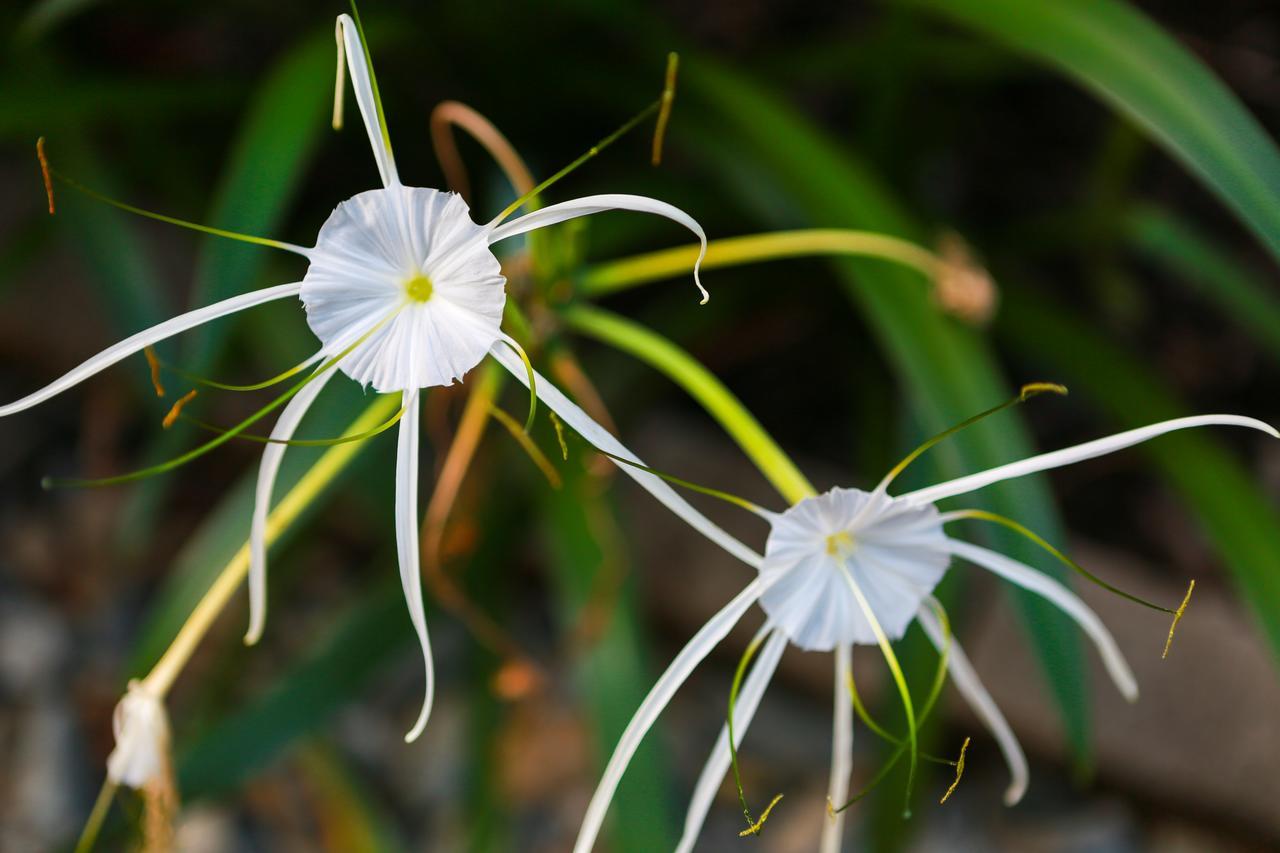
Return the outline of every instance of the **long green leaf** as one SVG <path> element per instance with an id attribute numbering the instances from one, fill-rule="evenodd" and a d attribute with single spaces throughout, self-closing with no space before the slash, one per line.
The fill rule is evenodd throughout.
<path id="1" fill-rule="evenodd" d="M 1134 7 L 1111 0 L 897 0 L 902 3 L 940 14 L 1067 73 L 1129 118 L 1197 175 L 1250 227 L 1261 242 L 1280 260 L 1280 150 L 1237 97 L 1186 49 Z"/>
<path id="2" fill-rule="evenodd" d="M 1253 609 L 1280 658 L 1280 517 L 1275 506 L 1238 460 L 1203 430 L 1173 434 L 1141 446 L 1192 510 L 1230 569 L 1241 596 Z M 1071 383 L 1074 391 L 1098 404 L 1124 429 L 1193 413 L 1136 357 L 1093 332 L 1088 321 L 1065 308 L 1011 296 L 1001 319 L 1000 332 L 1030 359 L 1047 365 Z"/>

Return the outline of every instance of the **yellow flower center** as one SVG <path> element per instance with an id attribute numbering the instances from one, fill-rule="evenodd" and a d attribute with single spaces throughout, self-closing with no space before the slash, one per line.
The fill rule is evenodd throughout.
<path id="1" fill-rule="evenodd" d="M 410 300 L 421 303 L 425 303 L 432 297 L 434 290 L 431 280 L 426 275 L 417 275 L 406 282 L 405 287 L 406 293 Z"/>
<path id="2" fill-rule="evenodd" d="M 842 556 L 846 555 L 853 550 L 854 544 L 853 537 L 847 532 L 841 532 L 826 537 L 826 551 L 828 555 L 835 556 Z"/>

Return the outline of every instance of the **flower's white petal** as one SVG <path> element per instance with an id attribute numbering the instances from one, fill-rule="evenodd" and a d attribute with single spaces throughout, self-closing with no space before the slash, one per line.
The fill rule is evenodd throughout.
<path id="1" fill-rule="evenodd" d="M 16 413 L 41 403 L 128 357 L 160 341 L 215 319 L 270 301 L 297 295 L 301 287 L 300 283 L 288 283 L 244 294 L 180 315 L 134 335 L 106 349 L 44 388 L 28 396 L 0 408 L 0 417 Z"/>
<path id="2" fill-rule="evenodd" d="M 347 14 L 340 14 L 335 25 L 335 35 L 345 53 L 346 62 L 350 74 L 352 87 L 358 104 L 384 186 L 400 184 L 392 152 L 383 137 L 377 111 L 377 106 L 365 53 L 354 20 Z"/>
<path id="3" fill-rule="evenodd" d="M 420 571 L 418 496 L 420 409 L 418 390 L 404 392 L 403 398 L 404 413 L 400 421 L 396 470 L 395 527 L 400 576 L 409 614 L 420 644 L 424 660 L 425 694 L 420 716 L 404 740 L 411 742 L 421 734 L 429 718 L 434 698 L 434 664 L 426 622 Z"/>
<path id="4" fill-rule="evenodd" d="M 931 503 L 978 489 L 997 482 L 1072 464 L 1120 450 L 1168 433 L 1189 428 L 1216 425 L 1239 426 L 1262 431 L 1274 437 L 1280 438 L 1275 428 L 1259 420 L 1237 415 L 1203 415 L 1174 419 L 1119 433 L 1075 446 L 1035 456 L 905 494 L 900 498 L 915 503 Z"/>
<path id="5" fill-rule="evenodd" d="M 845 681 L 850 670 L 852 650 L 850 644 L 841 644 L 836 648 L 835 661 L 832 760 L 828 798 L 836 809 L 846 802 L 849 796 L 849 782 L 852 770 L 853 724 L 852 700 Z M 828 819 L 824 826 L 820 844 L 820 853 L 840 853 L 845 812 L 840 812 Z"/>
<path id="6" fill-rule="evenodd" d="M 266 613 L 266 529 L 274 485 L 288 445 L 280 442 L 291 440 L 297 427 L 328 381 L 337 371 L 330 368 L 317 375 L 291 398 L 272 429 L 270 436 L 273 442 L 266 445 L 261 459 L 256 486 L 250 537 L 250 565 L 248 579 L 250 607 L 249 626 L 243 642 L 250 645 L 256 644 L 262 636 Z"/>
<path id="7" fill-rule="evenodd" d="M 1100 619 L 1085 603 L 1058 581 L 1022 563 L 988 549 L 950 538 L 947 544 L 951 553 L 987 569 L 1011 582 L 1045 598 L 1077 622 L 1094 642 L 1112 679 L 1121 693 L 1130 701 L 1137 701 L 1138 688 L 1133 674 L 1112 636 Z"/>
<path id="8" fill-rule="evenodd" d="M 589 853 L 597 838 L 615 791 L 631 759 L 644 737 L 674 694 L 698 665 L 727 634 L 757 599 L 764 586 L 757 577 L 705 624 L 679 653 L 651 689 L 621 736 L 589 805 L 574 848 L 574 853 Z"/>
<path id="9" fill-rule="evenodd" d="M 1020 801 L 1028 787 L 1029 773 L 1027 760 L 1011 728 L 980 679 L 959 643 L 952 636 L 948 653 L 948 672 L 954 684 L 995 739 L 1006 761 L 1012 779 L 1004 795 L 1005 804 L 1011 806 Z M 936 615 L 930 607 L 922 606 L 918 613 L 919 622 L 933 644 L 941 652 L 947 641 L 941 625 Z"/>
<path id="10" fill-rule="evenodd" d="M 666 203 L 648 197 L 625 194 L 602 194 L 562 202 L 545 207 L 493 228 L 490 238 L 491 243 L 577 217 L 613 210 L 624 210 L 650 213 L 665 217 L 684 226 L 698 237 L 700 244 L 700 251 L 694 266 L 695 282 L 702 296 L 703 304 L 707 301 L 708 295 L 700 280 L 700 267 L 707 250 L 707 239 L 705 233 L 696 220 L 678 208 Z"/>
<path id="11" fill-rule="evenodd" d="M 143 788 L 147 783 L 161 778 L 166 773 L 169 761 L 170 729 L 162 699 L 156 696 L 143 681 L 130 681 L 127 693 L 116 706 L 113 718 L 114 747 L 107 760 L 107 775 L 112 782 L 136 789 Z"/>
<path id="12" fill-rule="evenodd" d="M 676 848 L 677 853 L 688 853 L 693 849 L 713 801 L 731 765 L 727 723 L 722 729 L 694 789 L 686 817 L 682 836 Z M 735 706 L 734 723 L 735 747 L 740 746 L 787 644 L 785 635 L 774 630 L 767 622 L 752 642 L 758 641 L 766 632 L 772 632 L 760 651 L 759 657 L 743 684 Z"/>
<path id="13" fill-rule="evenodd" d="M 631 465 L 619 463 L 618 468 L 648 491 L 662 503 L 709 539 L 754 568 L 760 569 L 762 557 L 708 519 L 675 492 L 664 480 Z M 553 411 L 566 424 L 597 448 L 618 457 L 642 464 L 638 457 L 558 390 L 542 375 L 535 373 L 536 391 L 538 398 Z M 499 342 L 490 351 L 491 355 L 528 388 L 529 381 L 524 362 L 503 342 Z"/>

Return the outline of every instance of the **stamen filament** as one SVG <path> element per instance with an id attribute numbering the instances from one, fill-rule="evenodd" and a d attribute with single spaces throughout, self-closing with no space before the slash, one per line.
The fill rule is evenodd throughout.
<path id="1" fill-rule="evenodd" d="M 655 132 L 654 149 L 655 165 L 661 154 L 661 135 L 665 130 L 666 122 L 661 120 L 661 113 L 664 109 L 669 112 L 671 103 L 674 99 L 675 70 L 678 63 L 678 56 L 674 53 L 669 54 L 664 89 L 660 97 L 570 163 L 513 201 L 489 224 L 489 228 L 496 226 L 529 201 L 590 160 L 656 112 L 660 114 L 660 128 Z"/>
<path id="2" fill-rule="evenodd" d="M 58 479 L 46 477 L 41 483 L 45 489 L 68 487 L 77 488 L 93 488 L 127 483 L 170 471 L 202 456 L 240 434 L 253 424 L 284 404 L 317 377 L 333 368 L 343 359 L 398 314 L 398 310 L 385 318 L 338 354 L 320 365 L 315 371 L 240 423 L 206 443 L 166 462 L 126 474 L 97 479 Z"/>
<path id="3" fill-rule="evenodd" d="M 933 711 L 946 681 L 952 636 L 949 619 L 943 607 L 936 599 L 930 598 L 928 603 L 934 609 L 943 632 L 944 640 L 939 655 L 939 666 L 924 702 L 916 719 L 913 732 L 918 732 Z M 828 801 L 827 810 L 832 816 L 847 809 L 870 794 L 887 776 L 907 750 L 908 741 L 890 736 L 898 745 L 889 758 L 861 791 L 838 808 Z M 937 763 L 955 766 L 957 762 L 939 759 Z M 847 683 L 854 691 L 851 670 L 847 675 Z M 850 692 L 856 707 L 862 703 L 855 698 L 856 692 Z M 870 716 L 865 716 L 863 720 L 870 725 Z M 908 804 L 910 795 L 910 783 L 908 789 Z"/>
<path id="4" fill-rule="evenodd" d="M 729 693 L 727 715 L 727 728 L 732 770 L 739 800 L 748 827 L 739 833 L 740 838 L 759 834 L 774 807 L 784 796 L 780 793 L 775 795 L 758 819 L 753 818 L 746 799 L 739 766 L 734 728 L 734 716 L 737 698 L 749 664 L 768 634 L 764 631 L 750 643 L 739 661 Z"/>
<path id="5" fill-rule="evenodd" d="M 665 83 L 661 98 L 661 105 L 656 122 L 653 140 L 651 161 L 653 166 L 659 166 L 661 162 L 664 139 L 675 97 L 676 83 L 679 56 L 675 51 L 668 53 Z"/>
<path id="6" fill-rule="evenodd" d="M 524 348 L 513 338 L 505 334 L 501 339 L 521 360 L 525 368 L 528 381 L 529 401 L 529 409 L 523 429 L 526 434 L 531 430 L 535 420 L 537 410 L 536 373 Z"/>
<path id="7" fill-rule="evenodd" d="M 381 135 L 389 160 L 394 161 L 391 142 L 372 58 L 360 15 L 357 6 L 356 0 L 351 0 L 352 17 L 356 25 L 369 75 L 369 80 Z"/>
<path id="8" fill-rule="evenodd" d="M 619 463 L 633 467 L 695 492 L 719 499 L 739 507 L 767 520 L 771 518 L 773 514 L 748 500 L 728 492 L 704 486 L 676 477 L 643 464 L 605 451 L 597 447 L 592 447 L 595 451 Z"/>
<path id="9" fill-rule="evenodd" d="M 397 412 L 384 422 L 364 432 L 344 435 L 339 437 L 326 439 L 279 439 L 264 435 L 244 432 L 237 434 L 234 438 L 265 444 L 281 444 L 293 447 L 328 447 L 371 438 L 391 428 L 403 417 L 405 411 L 402 406 Z M 183 415 L 182 420 L 210 432 L 225 434 L 229 429 Z"/>
<path id="10" fill-rule="evenodd" d="M 44 137 L 37 142 L 37 153 L 46 174 L 55 178 L 73 189 L 95 200 L 134 214 L 169 224 L 228 239 L 285 250 L 307 257 L 311 254 L 307 249 L 287 242 L 240 233 L 204 225 L 147 210 L 112 198 L 96 191 L 65 175 L 50 166 L 44 152 Z M 50 183 L 46 188 L 49 194 L 52 213 L 52 191 Z"/>
<path id="11" fill-rule="evenodd" d="M 149 347 L 144 352 L 152 370 L 153 383 L 158 385 L 160 368 L 162 368 L 190 382 L 224 391 L 237 392 L 249 392 L 261 390 L 280 383 L 300 373 L 323 357 L 321 352 L 304 361 L 274 376 L 260 382 L 248 384 L 238 384 L 226 383 L 208 378 L 168 363 L 161 359 L 155 354 L 154 349 Z"/>
<path id="12" fill-rule="evenodd" d="M 1153 610 L 1175 615 L 1174 628 L 1181 617 L 1181 612 L 1185 607 L 1190 596 L 1190 588 L 1182 606 L 1177 610 L 1161 606 L 1120 589 L 1090 572 L 1040 536 L 1015 520 L 985 510 L 971 509 L 944 513 L 942 517 L 944 523 L 954 520 L 965 519 L 974 519 L 988 521 L 1001 525 L 1025 537 L 1053 556 L 1062 563 L 1089 581 L 1116 595 Z"/>
<path id="13" fill-rule="evenodd" d="M 1057 383 L 1037 382 L 1023 385 L 1018 395 L 992 408 L 971 417 L 927 440 L 891 469 L 877 487 L 876 491 L 883 492 L 893 480 L 918 457 L 945 439 L 986 418 L 1043 393 L 1052 393 L 1065 396 L 1068 392 L 1066 387 Z"/>
<path id="14" fill-rule="evenodd" d="M 906 679 L 888 638 L 845 561 L 841 560 L 838 564 L 847 583 L 875 636 L 883 656 L 899 692 L 907 722 L 909 747 L 909 764 L 906 801 L 904 808 L 904 817 L 910 817 L 910 793 L 913 786 L 918 760 L 918 727 L 914 707 Z"/>
<path id="15" fill-rule="evenodd" d="M 492 417 L 504 426 L 546 478 L 553 489 L 560 489 L 562 485 L 562 480 L 558 472 L 543 452 L 533 441 L 529 435 L 527 427 L 523 429 L 512 417 L 500 408 L 491 404 L 488 411 Z"/>

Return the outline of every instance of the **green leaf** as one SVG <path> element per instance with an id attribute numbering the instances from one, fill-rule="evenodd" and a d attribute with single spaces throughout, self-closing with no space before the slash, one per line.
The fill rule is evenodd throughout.
<path id="1" fill-rule="evenodd" d="M 897 0 L 942 15 L 1066 73 L 1134 122 L 1209 186 L 1229 208 L 1240 217 L 1278 260 L 1280 256 L 1280 151 L 1235 95 L 1199 61 L 1141 12 L 1115 0 Z"/>
<path id="2" fill-rule="evenodd" d="M 1274 287 L 1238 262 L 1230 252 L 1217 246 L 1194 228 L 1171 213 L 1152 206 L 1142 206 L 1129 213 L 1121 223 L 1122 235 L 1134 249 L 1192 288 L 1252 335 L 1275 359 L 1280 360 L 1280 300 L 1274 292 Z"/>
<path id="3" fill-rule="evenodd" d="M 686 132 L 686 143 L 701 148 L 709 165 L 729 164 L 731 184 L 744 202 L 781 194 L 803 211 L 808 224 L 876 230 L 919 242 L 921 228 L 853 157 L 776 98 L 737 73 L 699 60 L 687 60 L 682 73 L 682 98 L 697 102 L 672 129 Z M 1010 396 L 1015 384 L 1002 377 L 992 353 L 980 334 L 941 315 L 933 303 L 928 286 L 920 276 L 882 262 L 851 259 L 831 262 L 853 301 L 866 317 L 926 432 L 936 433 Z M 1077 756 L 1084 760 L 1089 744 L 1086 679 L 1080 638 L 1069 620 L 1041 599 L 1019 590 L 1015 593 Z M 1029 436 L 1018 417 L 1008 416 L 981 422 L 935 450 L 941 468 L 953 476 L 997 465 L 1033 452 Z M 995 485 L 976 498 L 992 512 L 1013 516 L 1049 538 L 1061 540 L 1061 526 L 1043 478 L 1030 478 Z M 1017 538 L 998 534 L 990 537 L 1004 553 L 1041 566 L 1040 555 Z M 794 226 L 794 222 L 775 221 L 777 211 L 764 206 L 759 212 L 776 226 Z M 1060 568 L 1044 565 L 1046 571 L 1065 578 Z M 725 139 L 734 140 L 731 154 L 722 146 Z"/>
<path id="4" fill-rule="evenodd" d="M 1275 506 L 1241 463 L 1204 430 L 1175 433 L 1141 446 L 1196 516 L 1230 569 L 1242 599 L 1252 607 L 1280 660 L 1280 525 Z M 1000 320 L 1001 334 L 1036 362 L 1045 364 L 1070 383 L 1074 394 L 1093 401 L 1125 429 L 1194 413 L 1134 356 L 1093 332 L 1088 321 L 1062 306 L 1030 301 L 1011 294 Z"/>

